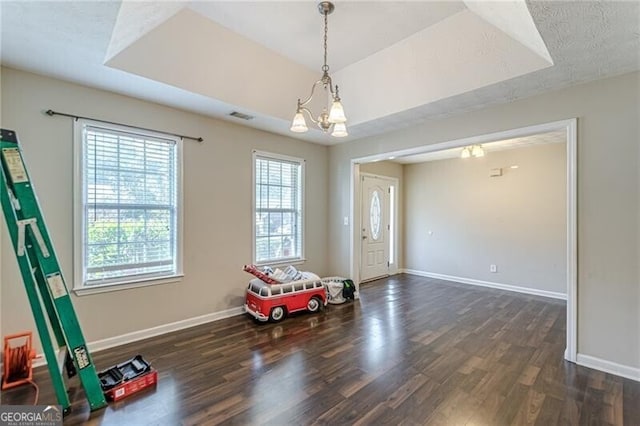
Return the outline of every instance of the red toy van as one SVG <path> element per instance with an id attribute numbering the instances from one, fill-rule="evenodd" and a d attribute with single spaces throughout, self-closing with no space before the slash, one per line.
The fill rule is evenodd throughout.
<path id="1" fill-rule="evenodd" d="M 259 279 L 253 279 L 249 284 L 246 293 L 246 302 L 244 306 L 246 312 L 258 320 L 263 321 L 279 322 L 289 314 L 294 312 L 306 310 L 310 312 L 316 312 L 327 303 L 327 296 L 325 288 L 321 280 L 317 279 L 297 281 L 279 284 L 267 284 Z"/>

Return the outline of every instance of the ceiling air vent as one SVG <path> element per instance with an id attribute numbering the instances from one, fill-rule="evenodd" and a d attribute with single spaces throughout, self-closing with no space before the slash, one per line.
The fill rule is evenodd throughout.
<path id="1" fill-rule="evenodd" d="M 254 116 L 249 115 L 235 111 L 234 111 L 228 115 L 230 115 L 230 116 L 245 120 L 250 120 L 254 118 Z"/>

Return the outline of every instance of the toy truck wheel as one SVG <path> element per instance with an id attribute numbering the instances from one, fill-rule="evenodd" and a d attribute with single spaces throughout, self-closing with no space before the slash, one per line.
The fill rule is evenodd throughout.
<path id="1" fill-rule="evenodd" d="M 280 306 L 279 306 L 272 308 L 272 309 L 270 313 L 269 318 L 271 322 L 278 322 L 285 318 L 286 313 L 284 307 Z"/>
<path id="2" fill-rule="evenodd" d="M 309 301 L 307 305 L 307 310 L 310 312 L 317 312 L 320 308 L 322 305 L 322 303 L 319 298 L 315 297 L 312 297 Z"/>

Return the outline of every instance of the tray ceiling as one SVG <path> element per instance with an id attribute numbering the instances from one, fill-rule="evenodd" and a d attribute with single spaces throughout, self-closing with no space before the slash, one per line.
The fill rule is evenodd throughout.
<path id="1" fill-rule="evenodd" d="M 338 84 L 349 121 L 350 137 L 338 141 L 316 130 L 300 135 L 288 131 L 297 98 L 306 96 L 312 83 L 319 78 L 322 58 L 322 18 L 313 2 L 1 2 L 2 28 L 1 60 L 3 64 L 209 115 L 293 137 L 325 144 L 342 142 L 473 109 L 640 68 L 640 5 L 636 2 L 530 2 L 518 1 L 496 2 L 458 1 L 438 2 L 336 2 L 336 10 L 329 18 L 329 65 Z M 240 121 L 227 115 L 234 110 L 256 116 L 252 121 Z"/>

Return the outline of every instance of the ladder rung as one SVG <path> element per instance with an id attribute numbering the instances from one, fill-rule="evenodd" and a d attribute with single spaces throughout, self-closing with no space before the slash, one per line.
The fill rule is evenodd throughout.
<path id="1" fill-rule="evenodd" d="M 66 346 L 63 346 L 59 348 L 57 358 L 57 364 L 59 371 L 63 371 L 63 369 L 65 366 L 66 361 L 68 353 L 68 350 Z"/>

